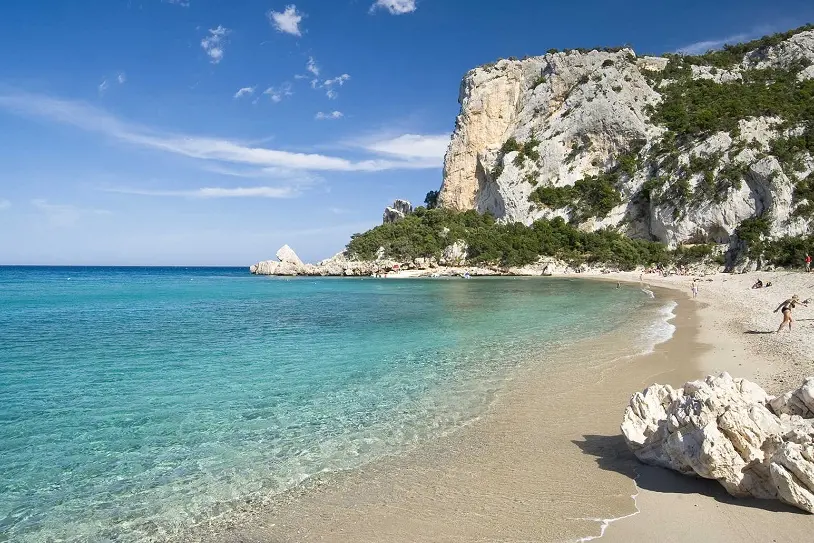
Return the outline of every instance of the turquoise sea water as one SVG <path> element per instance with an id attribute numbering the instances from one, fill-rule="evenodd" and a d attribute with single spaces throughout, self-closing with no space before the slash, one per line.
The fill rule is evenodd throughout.
<path id="1" fill-rule="evenodd" d="M 659 312 L 656 303 L 637 289 L 584 281 L 545 279 L 402 280 L 344 279 L 275 279 L 249 276 L 245 269 L 165 268 L 0 268 L 0 541 L 137 541 L 152 537 L 172 537 L 205 518 L 227 514 L 234 505 L 282 491 L 317 473 L 350 468 L 443 434 L 479 416 L 515 368 L 533 353 L 544 364 L 547 346 L 608 332 L 639 310 Z"/>

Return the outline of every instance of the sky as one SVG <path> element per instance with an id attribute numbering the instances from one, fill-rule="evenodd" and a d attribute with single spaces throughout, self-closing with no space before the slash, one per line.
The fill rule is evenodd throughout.
<path id="1" fill-rule="evenodd" d="M 278 248 L 287 243 L 306 261 L 316 261 L 341 251 L 352 234 L 379 225 L 384 207 L 398 197 L 420 204 L 428 191 L 441 187 L 443 158 L 459 108 L 457 101 L 461 78 L 470 68 L 510 56 L 539 55 L 552 48 L 630 45 L 640 54 L 685 51 L 695 53 L 814 22 L 814 3 L 809 0 L 727 0 L 554 2 L 545 0 L 293 0 L 3 0 L 0 4 L 0 226 L 0 265 L 247 265 L 273 257 Z"/>

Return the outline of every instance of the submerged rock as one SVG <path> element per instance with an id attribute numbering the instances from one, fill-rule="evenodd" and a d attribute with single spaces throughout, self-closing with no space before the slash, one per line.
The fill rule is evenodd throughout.
<path id="1" fill-rule="evenodd" d="M 797 390 L 776 398 L 771 397 L 757 385 L 745 379 L 734 379 L 726 373 L 699 381 L 688 382 L 680 389 L 656 384 L 633 396 L 625 413 L 621 428 L 628 446 L 641 462 L 671 469 L 687 475 L 717 480 L 732 496 L 779 500 L 814 514 L 814 419 L 814 378 L 810 378 Z"/>

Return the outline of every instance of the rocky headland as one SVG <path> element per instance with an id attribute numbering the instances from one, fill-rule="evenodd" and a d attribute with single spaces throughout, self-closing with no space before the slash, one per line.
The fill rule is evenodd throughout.
<path id="1" fill-rule="evenodd" d="M 460 110 L 445 158 L 442 186 L 415 209 L 407 200 L 398 200 L 384 210 L 382 226 L 356 236 L 342 253 L 312 266 L 284 258 L 253 265 L 253 273 L 276 275 L 371 275 L 404 269 L 446 274 L 445 268 L 471 268 L 470 273 L 514 273 L 518 269 L 577 271 L 585 267 L 604 269 L 701 264 L 706 268 L 739 272 L 799 265 L 810 243 L 807 237 L 814 214 L 814 27 L 808 26 L 702 55 L 640 56 L 630 48 L 576 49 L 519 59 L 506 59 L 470 70 L 464 77 L 459 92 Z M 464 220 L 450 233 L 453 214 L 470 212 L 494 216 L 494 224 Z M 550 244 L 549 226 L 572 239 L 571 245 Z M 681 253 L 678 258 L 665 258 L 653 243 Z M 433 243 L 414 242 L 431 238 Z"/>

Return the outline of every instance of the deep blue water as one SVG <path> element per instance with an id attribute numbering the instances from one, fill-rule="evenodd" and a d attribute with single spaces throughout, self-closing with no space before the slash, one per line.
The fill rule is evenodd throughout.
<path id="1" fill-rule="evenodd" d="M 481 414 L 513 370 L 533 353 L 545 363 L 546 347 L 605 332 L 623 323 L 627 315 L 654 302 L 637 290 L 584 281 L 545 279 L 404 280 L 280 278 L 251 277 L 245 268 L 80 268 L 0 267 L 0 541 L 129 541 L 174 533 L 250 498 L 280 492 L 321 471 L 351 468 L 449 431 Z"/>

